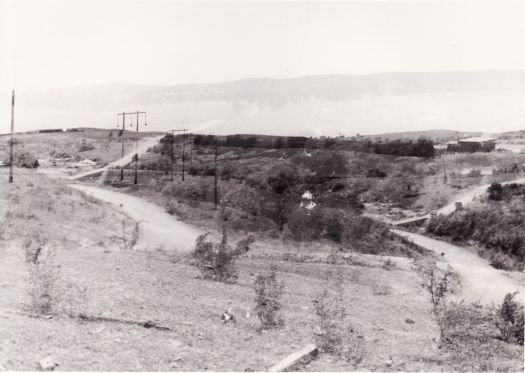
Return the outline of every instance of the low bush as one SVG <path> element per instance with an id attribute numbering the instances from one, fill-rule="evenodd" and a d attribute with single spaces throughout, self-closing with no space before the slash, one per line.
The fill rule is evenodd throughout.
<path id="1" fill-rule="evenodd" d="M 87 288 L 82 289 L 70 282 L 65 280 L 60 273 L 60 268 L 55 262 L 55 249 L 47 245 L 41 246 L 35 245 L 40 248 L 38 257 L 31 255 L 26 255 L 27 261 L 26 263 L 29 275 L 29 285 L 27 288 L 30 299 L 29 309 L 34 313 L 39 315 L 64 314 L 71 316 L 76 316 L 87 308 Z M 41 243 L 48 240 L 34 240 Z M 36 252 L 32 250 L 32 255 Z"/>
<path id="2" fill-rule="evenodd" d="M 283 295 L 284 283 L 277 280 L 276 267 L 273 263 L 270 268 L 269 272 L 258 274 L 254 282 L 255 300 L 255 311 L 259 319 L 261 329 L 270 329 L 282 327 L 285 322 L 279 314 L 281 307 L 280 299 Z"/>
<path id="3" fill-rule="evenodd" d="M 497 201 L 504 201 L 508 202 L 513 196 L 517 196 L 524 197 L 525 195 L 525 186 L 514 183 L 507 184 L 503 185 L 496 182 L 491 184 L 491 185 L 487 190 L 488 195 L 490 200 Z"/>
<path id="4" fill-rule="evenodd" d="M 57 271 L 55 267 L 48 263 L 28 263 L 28 269 L 30 281 L 29 292 L 31 302 L 30 309 L 37 314 L 49 314 L 54 312 L 58 301 L 57 287 L 56 285 L 58 278 Z"/>
<path id="5" fill-rule="evenodd" d="M 23 242 L 23 246 L 25 251 L 25 255 L 26 263 L 38 264 L 40 257 L 40 255 L 44 249 L 47 243 L 47 239 L 39 234 L 35 234 L 33 237 L 29 236 L 25 238 Z"/>
<path id="6" fill-rule="evenodd" d="M 310 210 L 300 207 L 292 212 L 287 218 L 287 223 L 286 238 L 291 240 L 298 246 L 303 242 L 315 240 L 321 238 L 325 224 L 323 211 L 319 208 L 315 208 Z"/>
<path id="7" fill-rule="evenodd" d="M 14 153 L 13 161 L 13 165 L 17 167 L 24 168 L 38 168 L 39 164 L 38 160 L 34 154 L 30 152 L 25 150 L 21 150 Z M 8 164 L 10 163 L 9 159 L 5 162 Z"/>
<path id="8" fill-rule="evenodd" d="M 432 305 L 433 311 L 440 329 L 440 340 L 442 343 L 445 333 L 447 318 L 447 301 L 452 288 L 451 284 L 452 272 L 447 269 L 442 269 L 434 260 L 423 260 L 418 262 L 418 271 L 422 279 L 422 287 L 428 291 Z"/>
<path id="9" fill-rule="evenodd" d="M 235 267 L 235 262 L 238 257 L 246 253 L 249 249 L 249 245 L 255 241 L 254 237 L 250 235 L 246 238 L 237 242 L 236 248 L 232 248 L 228 243 L 227 235 L 225 229 L 223 229 L 222 238 L 220 243 L 216 243 L 208 240 L 209 233 L 202 234 L 196 240 L 196 245 L 192 255 L 196 261 L 196 265 L 201 271 L 204 278 L 222 282 L 234 282 L 238 275 L 237 271 Z"/>
<path id="10" fill-rule="evenodd" d="M 503 340 L 510 343 L 516 343 L 522 345 L 524 344 L 524 311 L 523 306 L 514 299 L 516 293 L 508 293 L 504 298 L 504 300 L 498 310 L 495 324 L 500 332 L 500 335 Z"/>
<path id="11" fill-rule="evenodd" d="M 508 255 L 501 252 L 491 252 L 489 255 L 489 261 L 492 266 L 497 269 L 508 270 L 513 270 L 514 266 L 514 260 Z"/>
<path id="12" fill-rule="evenodd" d="M 387 173 L 379 169 L 375 168 L 371 168 L 366 171 L 366 177 L 369 178 L 383 178 L 387 176 Z"/>
<path id="13" fill-rule="evenodd" d="M 82 152 L 89 151 L 95 149 L 95 147 L 92 143 L 88 142 L 84 139 L 82 139 L 82 141 L 80 145 L 78 147 L 78 152 Z"/>

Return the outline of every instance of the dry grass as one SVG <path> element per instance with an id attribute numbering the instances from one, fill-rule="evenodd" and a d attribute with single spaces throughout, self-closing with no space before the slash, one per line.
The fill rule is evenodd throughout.
<path id="1" fill-rule="evenodd" d="M 118 159 L 121 155 L 122 146 L 118 134 L 118 129 L 111 131 L 99 129 L 89 129 L 84 132 L 66 132 L 35 134 L 19 134 L 15 135 L 17 142 L 16 146 L 20 149 L 24 149 L 36 155 L 37 158 L 59 158 L 66 155 L 74 157 L 78 154 L 83 159 L 98 159 L 100 163 L 106 163 Z M 131 131 L 126 131 L 124 136 L 125 140 L 125 151 L 133 149 L 135 139 L 152 135 L 151 133 L 143 132 L 136 133 Z M 2 136 L 0 139 L 0 159 L 5 159 L 8 155 L 8 136 Z M 79 152 L 80 151 L 84 140 L 86 144 L 91 144 L 95 147 L 92 150 Z M 113 132 L 110 139 L 109 132 Z"/>
<path id="2" fill-rule="evenodd" d="M 10 193 L 10 203 L 0 200 L 0 210 L 6 205 L 10 213 L 8 230 L 13 236 L 5 244 L 0 265 L 0 364 L 11 370 L 34 370 L 36 361 L 52 354 L 62 370 L 216 370 L 263 370 L 312 341 L 317 318 L 311 300 L 327 287 L 328 274 L 338 267 L 343 285 L 342 301 L 356 326 L 366 339 L 367 351 L 362 361 L 355 366 L 342 359 L 322 355 L 303 369 L 310 370 L 386 370 L 423 371 L 449 370 L 453 367 L 437 349 L 439 330 L 433 319 L 430 303 L 409 258 L 388 258 L 396 265 L 383 268 L 385 257 L 352 253 L 340 254 L 335 247 L 322 242 L 304 246 L 299 256 L 289 260 L 296 251 L 279 240 L 267 238 L 257 239 L 249 253 L 238 259 L 239 278 L 233 285 L 199 279 L 199 272 L 188 257 L 176 257 L 165 251 L 142 252 L 122 249 L 120 234 L 124 217 L 114 211 L 109 205 L 85 198 L 54 181 L 29 173 L 16 173 L 16 188 L 7 188 L 3 177 L 0 186 Z M 114 323 L 90 323 L 68 318 L 33 318 L 18 314 L 32 302 L 26 286 L 31 283 L 21 239 L 30 231 L 40 230 L 53 233 L 52 241 L 58 242 L 53 260 L 62 282 L 76 289 L 84 289 L 87 302 L 81 311 L 94 315 L 154 322 L 173 328 L 170 332 Z M 285 283 L 280 313 L 284 320 L 284 328 L 259 332 L 260 323 L 255 313 L 253 282 L 258 273 L 266 271 L 272 263 L 276 265 L 276 276 Z M 221 316 L 228 309 L 235 317 L 237 323 L 222 323 Z M 35 184 L 51 198 L 51 203 L 36 198 Z M 79 305 L 80 301 L 69 298 L 69 305 Z M 509 362 L 519 366 L 517 354 Z M 130 220 L 125 226 L 134 227 Z"/>

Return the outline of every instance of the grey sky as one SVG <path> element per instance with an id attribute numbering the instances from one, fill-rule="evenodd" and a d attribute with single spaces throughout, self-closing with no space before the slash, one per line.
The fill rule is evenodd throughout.
<path id="1" fill-rule="evenodd" d="M 287 78 L 312 74 L 354 74 L 393 71 L 428 71 L 525 68 L 525 2 L 334 2 L 202 2 L 110 0 L 0 0 L 1 54 L 1 79 L 18 88 L 37 88 L 117 82 L 135 84 L 168 85 L 197 82 L 214 82 L 253 77 Z"/>

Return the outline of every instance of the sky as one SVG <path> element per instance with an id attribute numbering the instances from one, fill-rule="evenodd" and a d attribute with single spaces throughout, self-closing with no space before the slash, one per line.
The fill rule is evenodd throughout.
<path id="1" fill-rule="evenodd" d="M 46 89 L 115 83 L 170 86 L 180 84 L 221 82 L 247 78 L 291 78 L 319 74 L 365 74 L 387 72 L 462 71 L 496 69 L 525 69 L 525 1 L 339 1 L 335 2 L 321 1 L 241 1 L 109 0 L 0 0 L 0 133 L 9 131 L 10 89 L 17 89 L 17 128 L 29 129 L 53 126 L 77 126 L 88 122 L 98 126 L 107 126 L 108 113 L 78 113 L 65 109 L 60 112 L 36 110 L 23 100 L 22 92 L 34 89 Z M 516 96 L 512 103 L 504 102 L 509 108 L 501 107 L 499 111 L 520 114 L 521 96 Z M 391 129 L 379 122 L 375 128 L 363 128 L 368 131 L 387 132 Z M 425 118 L 414 118 L 411 129 L 419 129 Z M 437 121 L 441 128 L 459 126 L 455 123 Z M 164 121 L 170 122 L 173 114 L 167 113 Z M 524 123 L 514 116 L 512 123 Z M 471 126 L 478 126 L 472 117 Z M 486 132 L 493 128 L 480 128 Z"/>
<path id="2" fill-rule="evenodd" d="M 159 0 L 0 0 L 0 75 L 2 90 L 36 88 L 46 88 L 108 83 L 163 85 L 227 81 L 251 77 L 289 78 L 315 74 L 355 74 L 400 71 L 432 71 L 525 68 L 525 2 L 481 1 L 357 2 L 254 2 L 190 2 Z"/>

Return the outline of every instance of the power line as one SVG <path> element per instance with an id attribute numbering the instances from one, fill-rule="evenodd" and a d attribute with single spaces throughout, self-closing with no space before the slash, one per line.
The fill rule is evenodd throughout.
<path id="1" fill-rule="evenodd" d="M 182 181 L 186 180 L 185 179 L 185 134 L 188 129 L 173 129 L 172 131 L 171 129 L 172 135 L 171 165 L 170 178 L 172 182 L 173 180 L 173 174 L 174 148 L 173 148 L 175 140 L 174 132 L 183 132 L 182 139 Z"/>
<path id="2" fill-rule="evenodd" d="M 215 145 L 214 164 L 214 209 L 217 210 L 218 200 L 218 187 L 217 189 L 218 183 L 218 179 L 217 164 L 218 150 L 218 146 L 216 141 Z"/>
<path id="3" fill-rule="evenodd" d="M 123 116 L 123 135 L 125 128 L 125 115 L 136 115 L 136 131 L 138 134 L 139 128 L 139 123 L 140 115 L 144 113 L 145 120 L 144 125 L 147 126 L 147 112 L 135 111 L 137 112 L 125 112 L 118 114 Z M 138 141 L 139 139 L 137 135 L 135 146 L 136 144 L 136 152 L 134 156 L 135 165 L 134 180 L 134 184 L 138 184 Z M 122 142 L 122 155 L 124 155 L 124 142 Z M 121 167 L 121 180 L 123 180 L 123 170 Z M 129 126 L 133 128 L 132 117 L 131 118 L 131 122 Z"/>
<path id="4" fill-rule="evenodd" d="M 125 131 L 125 118 L 126 114 L 130 114 L 131 113 L 127 113 L 123 112 L 124 113 L 117 114 L 117 127 L 119 126 L 118 123 L 118 116 L 122 115 L 122 132 L 120 136 L 121 138 L 122 145 L 122 149 L 121 153 L 122 159 L 124 156 L 124 138 L 123 138 Z M 120 167 L 120 181 L 123 181 L 124 176 L 123 171 L 123 167 Z"/>

